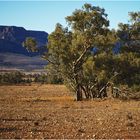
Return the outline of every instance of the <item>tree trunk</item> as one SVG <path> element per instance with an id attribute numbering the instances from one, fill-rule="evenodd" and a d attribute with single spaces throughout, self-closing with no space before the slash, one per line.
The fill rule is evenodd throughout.
<path id="1" fill-rule="evenodd" d="M 78 83 L 76 91 L 77 98 L 77 101 L 82 101 L 82 92 L 81 87 Z"/>
<path id="2" fill-rule="evenodd" d="M 88 99 L 88 95 L 86 90 L 84 86 L 81 86 L 81 91 L 82 89 L 85 95 L 86 99 Z"/>

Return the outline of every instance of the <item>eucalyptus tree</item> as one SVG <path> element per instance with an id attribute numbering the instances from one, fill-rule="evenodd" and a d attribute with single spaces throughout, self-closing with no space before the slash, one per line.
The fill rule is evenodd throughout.
<path id="1" fill-rule="evenodd" d="M 66 17 L 66 20 L 68 24 L 67 28 L 62 27 L 62 25 L 58 23 L 56 26 L 55 30 L 49 35 L 47 48 L 48 46 L 48 50 L 49 51 L 44 54 L 44 58 L 49 62 L 48 69 L 51 68 L 51 72 L 52 71 L 60 76 L 64 79 L 64 82 L 68 84 L 75 92 L 77 97 L 77 101 L 82 100 L 82 90 L 85 91 L 85 88 L 83 88 L 85 83 L 91 83 L 92 81 L 92 86 L 96 83 L 96 79 L 97 75 L 94 72 L 94 70 L 91 70 L 91 71 L 90 75 L 85 73 L 88 68 L 84 66 L 89 64 L 87 63 L 91 63 L 91 68 L 94 62 L 90 62 L 93 60 L 94 54 L 93 47 L 95 50 L 96 46 L 97 46 L 99 50 L 103 51 L 103 45 L 107 45 L 107 41 L 105 37 L 108 33 L 109 31 L 107 27 L 109 26 L 109 22 L 107 18 L 107 13 L 106 15 L 105 10 L 99 7 L 92 6 L 91 4 L 84 4 L 84 6 L 80 9 L 76 9 L 72 14 L 72 15 Z M 68 27 L 70 27 L 70 30 L 68 30 Z M 92 78 L 89 77 L 91 76 Z"/>

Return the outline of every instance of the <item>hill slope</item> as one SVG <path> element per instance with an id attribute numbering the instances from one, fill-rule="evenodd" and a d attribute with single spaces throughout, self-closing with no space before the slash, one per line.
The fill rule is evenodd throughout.
<path id="1" fill-rule="evenodd" d="M 47 63 L 45 60 L 41 59 L 41 57 L 37 55 L 38 56 L 35 56 L 31 57 L 20 54 L 12 53 L 0 53 L 0 69 L 21 69 L 30 71 L 36 69 L 43 69 L 44 67 Z"/>
<path id="2" fill-rule="evenodd" d="M 5 69 L 11 68 L 28 69 L 41 69 L 46 65 L 46 61 L 42 60 L 40 57 L 39 53 L 35 52 L 34 53 L 30 52 L 29 52 L 22 46 L 22 42 L 28 37 L 32 37 L 35 38 L 38 44 L 38 47 L 41 47 L 47 43 L 47 41 L 48 33 L 47 33 L 43 31 L 35 31 L 27 30 L 22 27 L 10 26 L 0 26 L 0 69 L 7 68 Z"/>
<path id="3" fill-rule="evenodd" d="M 0 52 L 5 53 L 5 52 L 14 53 L 23 54 L 29 56 L 34 56 L 39 54 L 37 53 L 33 53 L 29 52 L 22 46 L 22 42 L 28 37 L 32 37 L 36 39 L 38 44 L 38 47 L 40 47 L 46 44 L 48 35 L 49 34 L 43 31 L 34 31 L 26 30 L 22 27 L 10 26 L 0 26 Z"/>

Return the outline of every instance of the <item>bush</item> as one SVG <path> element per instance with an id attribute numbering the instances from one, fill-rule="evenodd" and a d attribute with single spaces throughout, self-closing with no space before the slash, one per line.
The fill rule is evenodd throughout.
<path id="1" fill-rule="evenodd" d="M 56 75 L 49 75 L 47 78 L 47 83 L 52 84 L 63 84 L 63 79 Z"/>

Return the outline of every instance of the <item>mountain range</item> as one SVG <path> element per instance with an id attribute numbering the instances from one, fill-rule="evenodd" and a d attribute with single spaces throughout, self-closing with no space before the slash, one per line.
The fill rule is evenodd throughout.
<path id="1" fill-rule="evenodd" d="M 40 48 L 44 46 L 47 43 L 48 33 L 43 31 L 37 31 L 27 30 L 22 27 L 10 26 L 0 26 L 0 69 L 5 69 L 12 68 L 29 70 L 38 69 L 42 69 L 47 63 L 46 61 L 41 59 L 40 54 L 37 52 L 28 52 L 22 45 L 22 44 L 28 36 L 36 39 L 38 45 L 36 45 Z"/>

